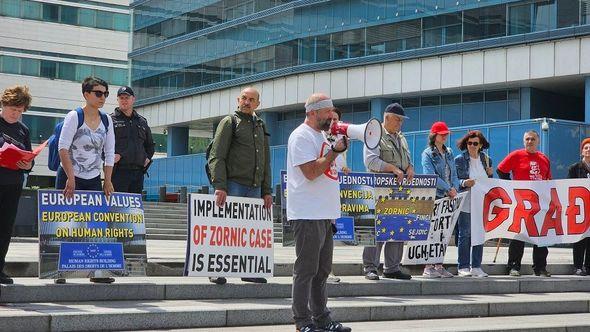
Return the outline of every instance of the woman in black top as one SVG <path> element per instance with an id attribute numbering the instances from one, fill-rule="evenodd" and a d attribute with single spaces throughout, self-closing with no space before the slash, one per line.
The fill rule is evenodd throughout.
<path id="1" fill-rule="evenodd" d="M 575 270 L 574 275 L 582 275 L 584 276 L 590 273 L 590 238 L 584 238 L 573 245 L 573 257 Z M 570 166 L 568 172 L 568 178 L 590 178 L 590 138 L 585 138 L 581 144 L 581 152 L 582 160 Z"/>
<path id="2" fill-rule="evenodd" d="M 20 161 L 15 165 L 20 169 L 14 170 L 0 166 L 0 278 L 0 284 L 12 284 L 13 280 L 3 272 L 6 256 L 8 249 L 17 212 L 24 177 L 23 173 L 32 169 L 32 162 Z M 30 105 L 32 99 L 27 86 L 15 86 L 5 89 L 0 100 L 2 109 L 0 112 L 0 147 L 5 143 L 10 143 L 23 150 L 31 151 L 31 145 L 29 129 L 21 122 L 22 113 L 26 111 Z"/>

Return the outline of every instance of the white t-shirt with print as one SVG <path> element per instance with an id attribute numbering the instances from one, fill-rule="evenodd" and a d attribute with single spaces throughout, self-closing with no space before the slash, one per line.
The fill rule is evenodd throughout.
<path id="1" fill-rule="evenodd" d="M 101 119 L 97 128 L 93 130 L 85 123 L 78 129 L 78 118 L 77 111 L 73 110 L 66 115 L 59 140 L 58 150 L 65 149 L 69 151 L 70 159 L 73 166 L 75 176 L 84 179 L 93 179 L 100 175 L 103 165 L 102 154 L 104 150 L 105 157 L 104 166 L 114 166 L 114 161 L 115 139 L 112 120 L 110 116 L 107 115 L 109 126 L 107 131 Z"/>
<path id="2" fill-rule="evenodd" d="M 311 220 L 330 219 L 336 219 L 341 216 L 340 207 L 340 199 L 338 173 L 334 162 L 324 173 L 312 181 L 307 179 L 299 166 L 324 156 L 331 148 L 329 143 L 321 132 L 315 130 L 305 123 L 297 127 L 291 134 L 288 141 L 287 162 L 287 220 L 307 219 Z"/>

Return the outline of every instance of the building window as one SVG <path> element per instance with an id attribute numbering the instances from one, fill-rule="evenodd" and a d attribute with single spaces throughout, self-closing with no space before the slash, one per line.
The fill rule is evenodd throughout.
<path id="1" fill-rule="evenodd" d="M 39 76 L 40 74 L 40 60 L 27 58 L 21 58 L 21 73 L 22 75 L 35 76 Z"/>
<path id="2" fill-rule="evenodd" d="M 462 26 L 461 25 L 461 13 L 452 13 L 454 14 L 436 15 L 438 16 L 427 17 L 423 18 L 423 47 L 430 47 L 461 42 L 462 38 L 461 33 Z"/>
<path id="3" fill-rule="evenodd" d="M 60 23 L 75 25 L 79 24 L 78 23 L 78 8 L 66 6 L 61 6 L 60 21 Z"/>
<path id="4" fill-rule="evenodd" d="M 2 72 L 12 74 L 19 74 L 20 72 L 20 59 L 15 57 L 9 56 L 2 56 Z"/>
<path id="5" fill-rule="evenodd" d="M 44 3 L 43 6 L 43 19 L 44 21 L 53 22 L 58 22 L 59 20 L 59 6 L 55 4 Z"/>
<path id="6" fill-rule="evenodd" d="M 53 61 L 41 60 L 41 64 L 40 69 L 41 67 L 40 73 L 42 78 L 43 77 L 52 79 L 56 78 L 56 75 L 57 63 Z"/>
<path id="7" fill-rule="evenodd" d="M 96 18 L 96 27 L 99 28 L 108 29 L 112 29 L 113 25 L 113 13 L 109 12 L 101 11 L 97 11 Z"/>
<path id="8" fill-rule="evenodd" d="M 18 0 L 3 0 L 1 4 L 1 9 L 0 13 L 3 15 L 11 17 L 19 17 L 20 15 L 20 1 Z"/>
<path id="9" fill-rule="evenodd" d="M 96 26 L 96 10 L 81 8 L 79 10 L 79 25 L 88 27 L 92 27 Z"/>
<path id="10" fill-rule="evenodd" d="M 530 4 L 524 4 L 526 5 L 509 6 L 509 35 L 523 34 L 531 32 L 531 13 Z"/>
<path id="11" fill-rule="evenodd" d="M 22 5 L 22 12 L 23 18 L 28 19 L 40 20 L 42 17 L 42 3 L 34 1 L 24 1 Z"/>
<path id="12" fill-rule="evenodd" d="M 467 41 L 484 39 L 505 36 L 506 34 L 506 5 L 499 5 L 497 6 L 485 7 L 464 11 L 464 40 Z"/>
<path id="13" fill-rule="evenodd" d="M 75 81 L 76 77 L 76 64 L 70 63 L 59 63 L 58 70 L 58 78 L 61 79 L 66 80 Z"/>
<path id="14" fill-rule="evenodd" d="M 0 0 L 0 16 L 5 16 L 59 23 L 71 25 L 76 25 L 120 31 L 129 32 L 129 23 L 130 17 L 128 14 L 116 13 L 108 11 L 97 10 L 37 1 L 21 0 Z M 96 18 L 97 14 L 100 17 Z"/>
<path id="15" fill-rule="evenodd" d="M 552 1 L 547 1 L 537 2 L 533 4 L 534 15 L 533 26 L 533 31 L 544 31 L 555 28 L 555 25 L 553 24 L 555 16 L 555 2 L 551 0 Z"/>

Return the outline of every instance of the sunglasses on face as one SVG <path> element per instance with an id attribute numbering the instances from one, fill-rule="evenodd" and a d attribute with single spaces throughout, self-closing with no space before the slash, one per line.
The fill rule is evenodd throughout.
<path id="1" fill-rule="evenodd" d="M 91 90 L 90 93 L 94 93 L 97 98 L 102 98 L 104 96 L 106 99 L 109 95 L 109 91 L 104 91 L 95 90 Z"/>
<path id="2" fill-rule="evenodd" d="M 469 141 L 468 140 L 467 145 L 472 145 L 476 147 L 479 146 L 479 142 L 473 142 Z"/>

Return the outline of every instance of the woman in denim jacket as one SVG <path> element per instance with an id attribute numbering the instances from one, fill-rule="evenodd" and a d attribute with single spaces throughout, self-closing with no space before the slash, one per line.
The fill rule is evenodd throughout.
<path id="1" fill-rule="evenodd" d="M 428 146 L 422 153 L 422 165 L 424 174 L 434 174 L 438 176 L 437 180 L 436 199 L 448 196 L 453 199 L 457 194 L 457 190 L 459 186 L 452 150 L 445 146 L 448 136 L 450 132 L 445 122 L 436 122 L 432 125 L 428 139 Z M 442 264 L 436 264 L 435 266 L 431 265 L 425 265 L 423 276 L 429 278 L 449 278 L 453 276 L 451 273 L 445 270 Z"/>
<path id="2" fill-rule="evenodd" d="M 475 130 L 469 132 L 462 138 L 458 141 L 457 146 L 463 153 L 455 158 L 458 177 L 460 181 L 460 191 L 469 191 L 478 178 L 493 177 L 492 160 L 481 150 L 489 148 L 489 143 L 480 131 Z M 457 225 L 458 230 L 457 234 L 458 238 L 458 275 L 462 277 L 474 276 L 475 277 L 487 277 L 488 275 L 481 269 L 481 265 L 483 252 L 483 245 L 471 246 L 470 204 L 470 192 L 466 198 L 461 210 Z M 470 253 L 471 255 L 471 266 L 470 263 Z"/>

